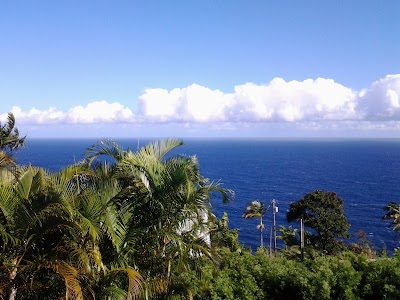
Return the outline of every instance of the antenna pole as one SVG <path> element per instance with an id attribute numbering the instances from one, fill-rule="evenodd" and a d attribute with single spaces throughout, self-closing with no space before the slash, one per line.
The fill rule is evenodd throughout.
<path id="1" fill-rule="evenodd" d="M 300 235 L 300 240 L 301 256 L 301 261 L 304 261 L 304 224 L 303 219 L 300 219 L 301 223 L 300 226 L 301 224 Z"/>
<path id="2" fill-rule="evenodd" d="M 276 257 L 277 240 L 276 223 L 276 214 L 278 209 L 276 205 L 276 200 L 274 199 L 272 200 L 273 218 L 273 223 L 274 241 L 274 254 Z"/>

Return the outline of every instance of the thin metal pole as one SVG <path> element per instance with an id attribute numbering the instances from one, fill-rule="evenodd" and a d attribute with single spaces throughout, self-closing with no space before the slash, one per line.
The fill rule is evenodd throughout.
<path id="1" fill-rule="evenodd" d="M 303 219 L 300 219 L 301 223 L 300 235 L 300 239 L 301 255 L 301 261 L 304 261 L 304 224 Z"/>
<path id="2" fill-rule="evenodd" d="M 274 198 L 272 201 L 273 208 L 272 206 L 273 212 L 273 223 L 274 239 L 274 254 L 276 257 L 277 240 L 276 223 L 276 201 Z"/>
<path id="3" fill-rule="evenodd" d="M 269 252 L 270 257 L 272 254 L 272 225 L 270 228 L 270 239 Z"/>
<path id="4" fill-rule="evenodd" d="M 261 248 L 264 248 L 263 237 L 263 225 L 264 227 L 263 223 L 262 216 L 261 214 L 260 221 L 260 242 Z"/>

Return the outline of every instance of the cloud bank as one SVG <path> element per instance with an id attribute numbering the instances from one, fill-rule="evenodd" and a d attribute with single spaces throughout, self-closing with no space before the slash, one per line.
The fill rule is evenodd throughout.
<path id="1" fill-rule="evenodd" d="M 11 108 L 11 111 L 15 116 L 19 124 L 81 124 L 104 123 L 119 123 L 132 122 L 135 120 L 133 112 L 119 103 L 116 102 L 110 103 L 104 100 L 102 101 L 92 102 L 84 106 L 76 106 L 69 109 L 68 111 L 64 112 L 54 107 L 51 107 L 46 110 L 40 110 L 33 108 L 26 112 L 22 111 L 19 107 L 15 106 Z M 0 114 L 0 120 L 3 121 L 6 119 L 7 113 Z"/>
<path id="2" fill-rule="evenodd" d="M 251 83 L 235 86 L 233 92 L 227 93 L 195 84 L 186 87 L 169 90 L 158 88 L 147 89 L 136 99 L 138 109 L 134 111 L 117 102 L 110 103 L 105 100 L 88 103 L 86 106 L 75 106 L 66 111 L 58 110 L 55 106 L 44 110 L 33 108 L 28 111 L 22 111 L 17 105 L 11 108 L 19 124 L 88 124 L 111 123 L 134 123 L 138 124 L 169 123 L 199 124 L 210 123 L 242 123 L 291 122 L 337 122 L 362 121 L 372 123 L 378 121 L 400 121 L 400 74 L 386 76 L 374 82 L 368 87 L 360 91 L 356 91 L 340 84 L 331 79 L 318 78 L 301 81 L 286 81 L 281 78 L 276 78 L 264 85 Z M 1 122 L 6 119 L 7 112 L 3 112 L 0 116 Z"/>
<path id="3" fill-rule="evenodd" d="M 218 90 L 213 90 L 194 84 L 188 87 L 169 91 L 161 89 L 148 89 L 139 97 L 140 113 L 147 121 L 162 122 L 178 121 L 183 122 L 240 122 L 291 121 L 314 120 L 339 120 L 355 118 L 356 93 L 349 88 L 344 87 L 330 79 L 319 78 L 315 80 L 308 79 L 302 82 L 296 81 L 287 82 L 280 78 L 276 78 L 266 85 L 257 85 L 252 83 L 236 86 L 233 93 L 225 94 Z"/>

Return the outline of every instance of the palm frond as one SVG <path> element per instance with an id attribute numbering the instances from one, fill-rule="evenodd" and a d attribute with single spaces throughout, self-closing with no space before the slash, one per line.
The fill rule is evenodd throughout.
<path id="1" fill-rule="evenodd" d="M 242 217 L 246 219 L 249 218 L 253 218 L 262 217 L 266 213 L 269 208 L 269 206 L 265 208 L 265 204 L 257 200 L 254 200 L 247 206 L 245 211 Z"/>
<path id="2" fill-rule="evenodd" d="M 141 275 L 134 268 L 130 267 L 125 267 L 121 268 L 115 268 L 111 270 L 110 269 L 110 273 L 124 273 L 127 275 L 128 281 L 127 299 L 135 299 L 140 295 L 142 288 L 143 279 Z"/>
<path id="3" fill-rule="evenodd" d="M 88 148 L 85 154 L 85 160 L 90 166 L 94 160 L 100 156 L 107 156 L 110 158 L 114 159 L 116 161 L 120 161 L 125 155 L 126 151 L 125 151 L 114 141 L 110 139 L 106 139 L 100 141 L 93 145 Z"/>
<path id="4" fill-rule="evenodd" d="M 128 292 L 123 289 L 117 286 L 109 285 L 111 286 L 103 286 L 101 293 L 102 299 L 122 300 L 126 300 L 128 297 Z"/>
<path id="5" fill-rule="evenodd" d="M 393 230 L 396 231 L 400 229 L 400 204 L 397 203 L 393 201 L 388 204 L 388 205 L 384 207 L 384 210 L 388 212 L 381 218 L 386 219 L 392 219 L 392 222 Z"/>
<path id="6" fill-rule="evenodd" d="M 67 300 L 71 299 L 72 300 L 84 300 L 82 288 L 79 279 L 79 274 L 77 269 L 70 265 L 64 262 L 58 262 L 52 266 L 55 272 L 57 272 L 64 280 L 66 288 L 66 295 L 65 295 Z"/>
<path id="7" fill-rule="evenodd" d="M 170 279 L 160 276 L 156 276 L 145 280 L 143 284 L 143 293 L 141 294 L 146 294 L 141 296 L 144 298 L 152 298 L 157 295 L 164 294 L 168 292 L 170 285 Z"/>
<path id="8" fill-rule="evenodd" d="M 18 238 L 18 237 L 11 233 L 9 231 L 7 227 L 1 224 L 0 225 L 0 238 L 3 243 L 7 245 L 8 244 L 16 245 L 20 243 L 21 242 Z"/>
<path id="9" fill-rule="evenodd" d="M 0 151 L 0 170 L 2 169 L 11 170 L 15 168 L 16 167 L 16 163 L 11 155 L 7 153 L 4 151 Z"/>
<path id="10" fill-rule="evenodd" d="M 22 198 L 27 200 L 29 197 L 32 187 L 32 183 L 34 176 L 34 172 L 32 168 L 28 167 L 19 177 L 18 182 L 15 188 L 16 193 Z"/>
<path id="11" fill-rule="evenodd" d="M 139 152 L 145 152 L 149 155 L 154 157 L 158 160 L 162 160 L 166 154 L 173 150 L 173 149 L 182 145 L 183 145 L 183 143 L 180 139 L 170 138 L 166 139 L 149 143 L 145 147 L 141 148 Z"/>
<path id="12" fill-rule="evenodd" d="M 16 196 L 14 192 L 13 187 L 10 183 L 4 183 L 0 184 L 0 208 L 1 212 L 9 222 L 12 218 L 17 208 L 19 203 L 19 199 Z"/>

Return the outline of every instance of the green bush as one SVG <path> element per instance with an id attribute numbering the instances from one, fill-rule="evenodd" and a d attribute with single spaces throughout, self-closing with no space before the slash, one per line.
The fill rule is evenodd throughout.
<path id="1" fill-rule="evenodd" d="M 375 261 L 369 261 L 364 265 L 364 269 L 362 271 L 362 280 L 359 293 L 360 293 L 361 298 L 368 300 L 369 299 L 400 299 L 400 260 L 396 257 L 391 258 L 382 258 Z"/>

